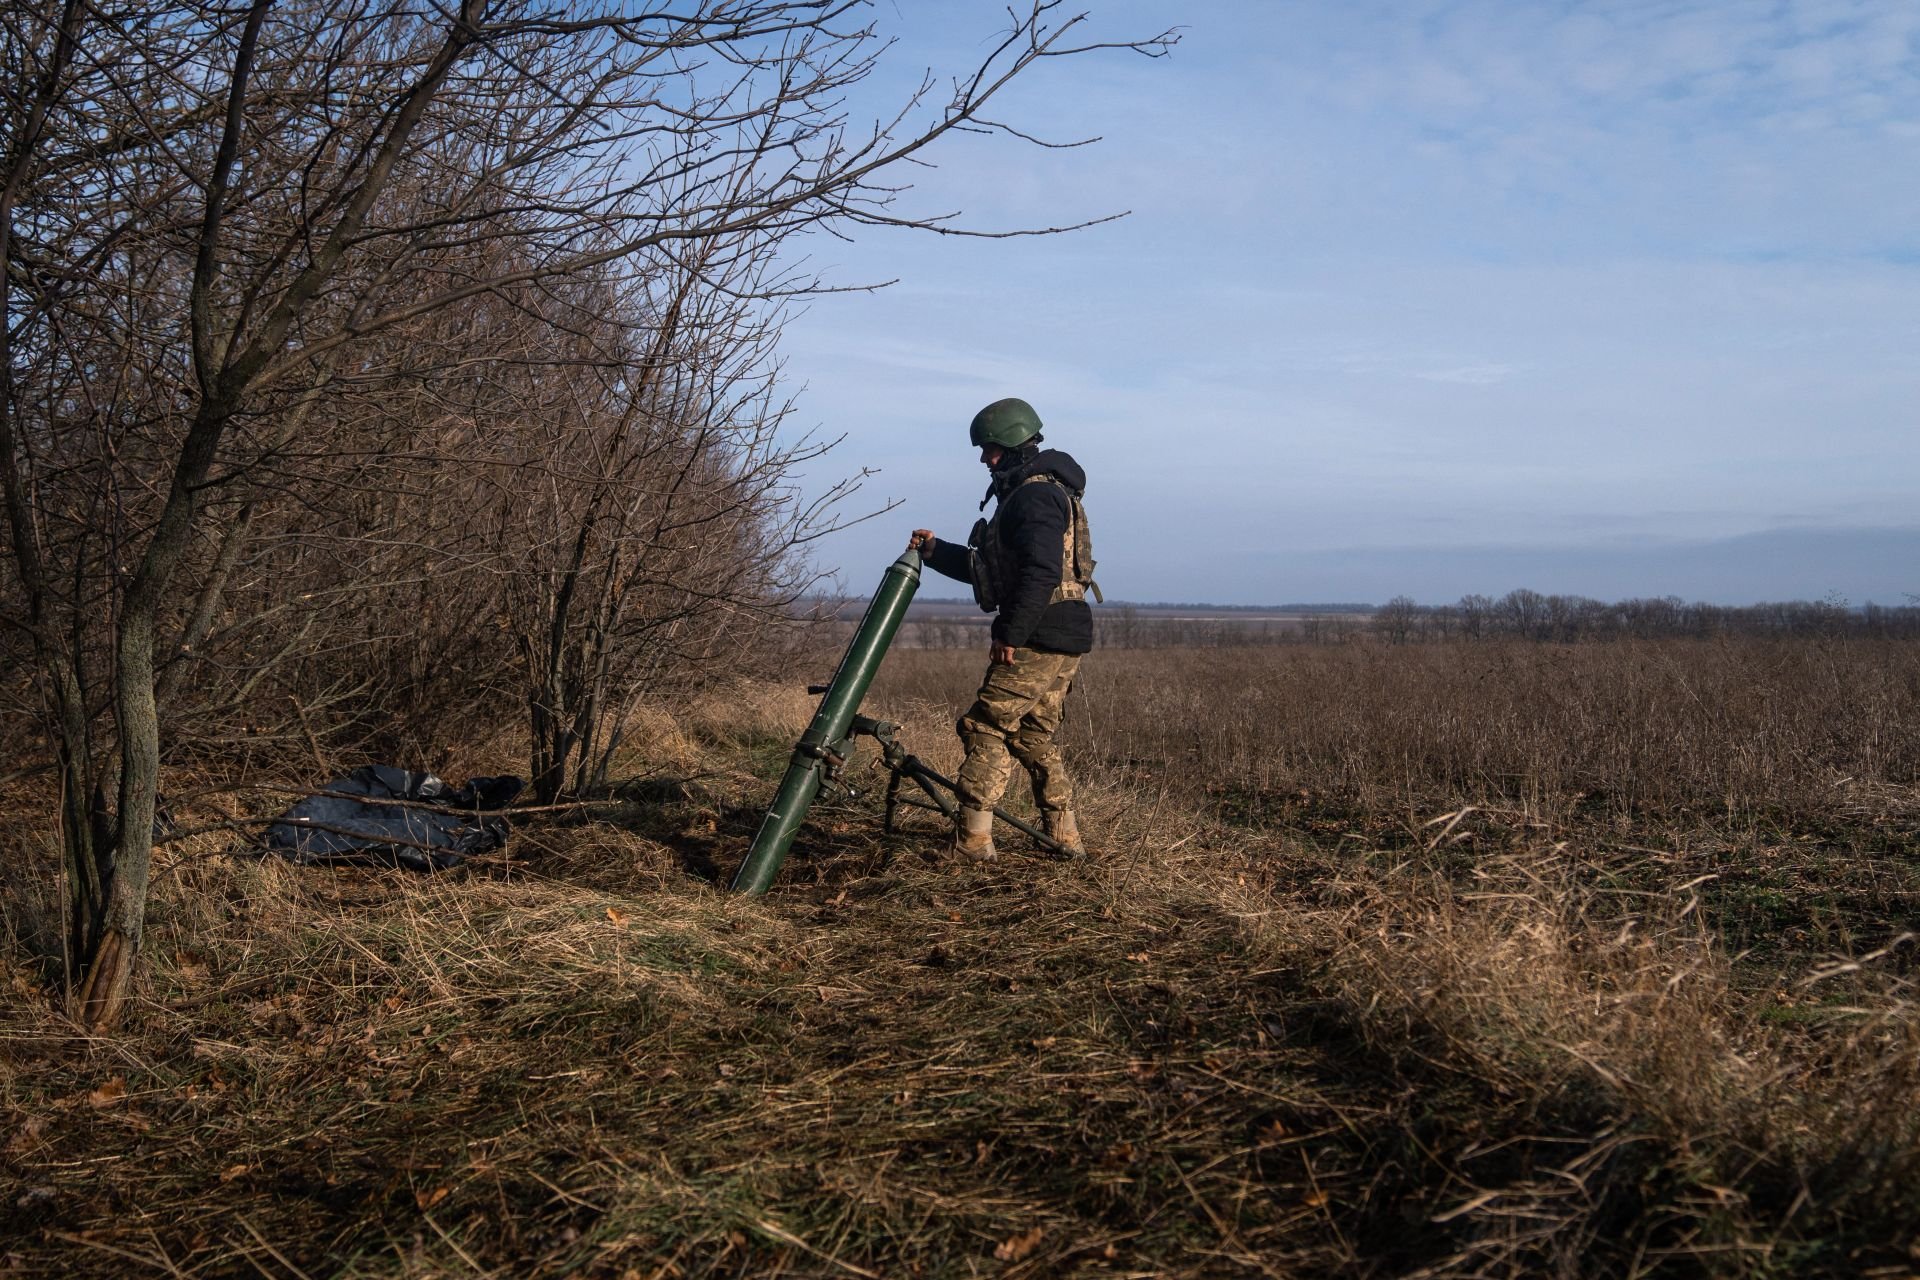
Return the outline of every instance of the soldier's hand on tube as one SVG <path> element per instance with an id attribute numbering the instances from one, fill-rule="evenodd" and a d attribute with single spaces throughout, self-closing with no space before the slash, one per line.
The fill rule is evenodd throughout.
<path id="1" fill-rule="evenodd" d="M 994 643 L 990 648 L 990 663 L 998 665 L 1013 665 L 1015 661 L 1015 651 L 1013 646 L 1002 643 Z"/>
<path id="2" fill-rule="evenodd" d="M 930 530 L 916 529 L 911 534 L 907 550 L 920 552 L 924 554 L 932 549 L 936 539 L 934 534 Z"/>

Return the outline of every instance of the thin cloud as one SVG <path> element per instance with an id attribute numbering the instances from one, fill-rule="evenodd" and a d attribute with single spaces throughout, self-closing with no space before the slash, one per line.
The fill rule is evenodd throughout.
<path id="1" fill-rule="evenodd" d="M 1489 386 L 1507 381 L 1515 376 L 1519 371 L 1515 365 L 1495 363 L 1485 363 L 1417 373 L 1412 375 L 1425 381 L 1476 386 Z"/>

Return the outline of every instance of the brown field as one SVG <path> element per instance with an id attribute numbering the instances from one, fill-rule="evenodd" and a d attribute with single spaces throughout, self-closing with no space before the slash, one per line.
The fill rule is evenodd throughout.
<path id="1" fill-rule="evenodd" d="M 1920 1272 L 1920 1024 L 1910 976 L 1920 905 L 1920 646 L 1888 640 L 1342 645 L 1099 652 L 1087 663 L 1067 731 L 1095 857 L 1073 865 L 1008 854 L 987 868 L 943 864 L 931 819 L 882 835 L 865 757 L 852 774 L 863 795 L 820 806 L 772 896 L 746 903 L 706 883 L 738 861 L 809 704 L 795 689 L 741 688 L 637 725 L 618 802 L 586 818 L 523 824 L 511 855 L 434 878 L 261 863 L 218 834 L 171 847 L 159 870 L 142 1001 L 124 1036 L 89 1040 L 54 1015 L 33 949 L 44 903 L 14 894 L 0 985 L 0 1275 L 353 1276 L 1903 1276 Z M 979 676 L 976 652 L 899 649 L 869 701 L 941 768 L 958 760 L 949 725 Z M 469 746 L 448 774 L 511 766 L 517 739 Z M 11 866 L 41 866 L 47 848 L 16 840 Z M 15 782 L 17 813 L 45 803 Z"/>
<path id="2" fill-rule="evenodd" d="M 1920 778 L 1920 647 L 1902 641 L 1666 641 L 1595 645 L 1489 644 L 1394 646 L 1372 644 L 1111 652 L 1089 662 L 1078 688 L 1073 728 L 1081 754 L 1129 786 L 1168 786 L 1187 798 L 1230 793 L 1234 817 L 1288 809 L 1300 789 L 1375 812 L 1431 812 L 1458 802 L 1522 807 L 1545 819 L 1599 810 L 1633 820 L 1841 817 L 1874 813 L 1881 788 Z M 891 654 L 876 695 L 963 706 L 979 676 L 977 655 L 903 651 Z"/>

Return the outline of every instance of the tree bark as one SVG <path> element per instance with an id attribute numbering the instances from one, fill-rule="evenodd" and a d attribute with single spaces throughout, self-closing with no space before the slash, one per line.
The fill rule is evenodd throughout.
<path id="1" fill-rule="evenodd" d="M 219 611 L 226 585 L 247 544 L 256 505 L 249 500 L 223 531 L 219 549 L 179 638 L 161 673 L 156 694 L 160 709 L 164 711 L 172 706 L 194 657 L 194 651 L 206 638 Z"/>

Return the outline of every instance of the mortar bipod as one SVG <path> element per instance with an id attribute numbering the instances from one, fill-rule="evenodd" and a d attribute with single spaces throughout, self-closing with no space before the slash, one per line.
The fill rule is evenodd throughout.
<path id="1" fill-rule="evenodd" d="M 882 761 L 890 774 L 885 793 L 883 832 L 894 834 L 899 806 L 917 807 L 937 812 L 951 821 L 956 815 L 957 784 L 907 751 L 897 738 L 900 725 L 859 714 L 854 716 L 847 735 L 828 763 L 835 774 L 851 752 L 852 740 L 860 735 L 873 738 L 880 748 Z M 1075 855 L 1036 827 L 996 806 L 992 811 L 995 817 L 1034 840 L 1050 857 L 1067 861 Z M 928 798 L 901 794 L 901 782 L 910 779 Z"/>

